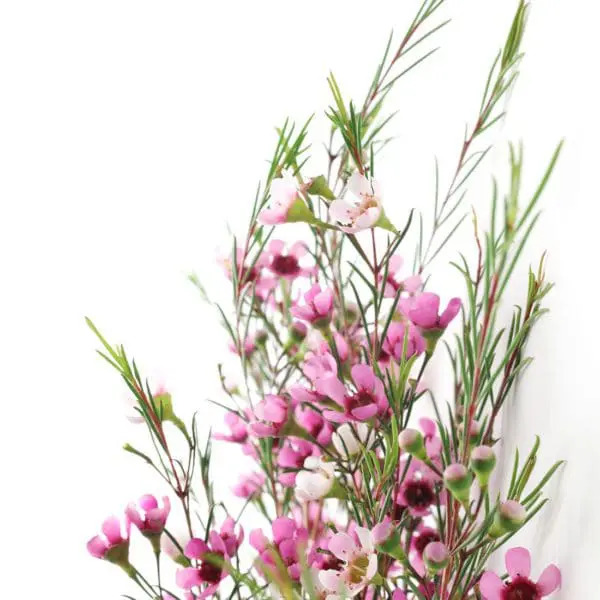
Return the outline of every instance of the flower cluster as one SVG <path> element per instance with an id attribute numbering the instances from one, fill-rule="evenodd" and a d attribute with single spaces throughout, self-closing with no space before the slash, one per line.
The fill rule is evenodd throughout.
<path id="1" fill-rule="evenodd" d="M 511 151 L 511 187 L 503 204 L 494 200 L 490 228 L 483 237 L 476 226 L 473 255 L 462 252 L 454 263 L 465 282 L 461 299 L 435 286 L 429 269 L 460 223 L 458 191 L 481 161 L 471 145 L 495 120 L 492 109 L 506 93 L 518 63 L 525 7 L 520 5 L 503 53 L 501 73 L 493 69 L 473 132 L 462 145 L 457 170 L 444 199 L 436 197 L 433 229 L 427 233 L 422 219 L 416 237 L 411 238 L 412 212 L 403 227 L 394 226 L 384 204 L 383 186 L 373 176 L 381 126 L 376 124 L 396 58 L 379 72 L 362 108 L 344 99 L 333 75 L 329 81 L 334 101 L 327 114 L 333 125 L 327 175 L 306 176 L 307 126 L 297 132 L 288 122 L 281 129 L 264 189 L 255 199 L 248 228 L 221 263 L 231 286 L 232 310 L 217 305 L 236 373 L 235 381 L 219 367 L 225 421 L 203 442 L 198 427 L 199 414 L 187 422 L 177 414 L 171 395 L 162 387 L 153 393 L 121 346 L 110 346 L 91 323 L 102 344 L 102 353 L 126 381 L 136 413 L 131 419 L 148 427 L 150 454 L 126 444 L 125 449 L 152 467 L 171 491 L 160 502 L 150 494 L 127 506 L 123 518 L 109 517 L 87 547 L 91 554 L 121 567 L 148 598 L 184 600 L 216 597 L 339 600 L 344 598 L 410 600 L 538 600 L 553 593 L 561 584 L 560 570 L 551 564 L 533 581 L 529 551 L 519 547 L 507 550 L 505 577 L 486 569 L 489 557 L 544 507 L 544 487 L 560 464 L 541 476 L 534 472 L 539 439 L 523 463 L 517 455 L 507 487 L 495 481 L 498 415 L 528 363 L 525 342 L 544 310 L 542 302 L 549 289 L 542 266 L 529 276 L 527 296 L 506 325 L 500 310 L 506 285 L 535 220 L 533 209 L 540 193 L 529 203 L 519 201 L 522 156 Z M 226 446 L 241 459 L 227 462 L 227 472 L 236 471 L 234 510 L 215 493 L 213 459 Z M 156 557 L 156 577 L 142 574 L 130 556 L 131 524 L 149 541 Z M 437 393 L 429 389 L 428 376 L 434 364 L 446 360 L 451 374 Z M 440 2 L 435 1 L 414 20 L 408 39 L 426 22 Z M 165 581 L 161 563 L 165 554 L 177 564 L 174 580 Z M 183 532 L 172 525 L 172 512 L 186 525 Z M 246 543 L 241 521 L 252 523 Z"/>

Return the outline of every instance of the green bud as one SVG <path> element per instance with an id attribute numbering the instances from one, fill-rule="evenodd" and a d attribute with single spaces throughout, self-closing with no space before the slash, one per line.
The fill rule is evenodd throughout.
<path id="1" fill-rule="evenodd" d="M 508 500 L 500 504 L 494 518 L 494 521 L 488 533 L 490 537 L 497 538 L 507 533 L 516 531 L 522 526 L 526 519 L 527 515 L 526 509 L 516 500 Z"/>
<path id="2" fill-rule="evenodd" d="M 451 493 L 455 499 L 462 503 L 464 506 L 468 506 L 470 495 L 470 490 L 473 479 L 471 472 L 463 465 L 458 463 L 456 463 L 447 467 L 444 473 L 444 481 L 447 488 Z"/>
<path id="3" fill-rule="evenodd" d="M 450 557 L 448 549 L 442 542 L 430 542 L 425 548 L 423 552 L 423 560 L 428 570 L 432 575 L 444 569 L 449 563 L 449 559 Z"/>
<path id="4" fill-rule="evenodd" d="M 494 450 L 488 446 L 479 446 L 474 448 L 471 454 L 471 461 L 470 465 L 477 478 L 479 484 L 482 488 L 486 488 L 488 484 L 490 476 L 494 469 L 496 464 L 496 456 Z"/>
<path id="5" fill-rule="evenodd" d="M 398 441 L 401 449 L 421 460 L 426 460 L 427 456 L 423 436 L 420 432 L 414 429 L 405 429 L 399 434 Z"/>

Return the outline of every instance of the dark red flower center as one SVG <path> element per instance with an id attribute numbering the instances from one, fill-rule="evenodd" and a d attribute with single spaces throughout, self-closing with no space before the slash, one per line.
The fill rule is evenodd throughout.
<path id="1" fill-rule="evenodd" d="M 375 400 L 371 392 L 364 390 L 358 390 L 354 395 L 349 398 L 348 407 L 350 411 L 358 408 L 368 406 L 375 403 Z"/>
<path id="2" fill-rule="evenodd" d="M 507 583 L 503 592 L 503 600 L 541 600 L 541 596 L 535 583 L 527 578 L 520 576 Z"/>
<path id="3" fill-rule="evenodd" d="M 222 570 L 221 562 L 223 561 L 224 555 L 220 553 L 211 553 L 203 558 L 199 568 L 201 579 L 207 583 L 216 584 L 221 580 Z"/>
<path id="4" fill-rule="evenodd" d="M 277 255 L 272 258 L 271 268 L 276 275 L 285 276 L 295 276 L 300 270 L 299 264 L 296 257 L 292 255 Z"/>
<path id="5" fill-rule="evenodd" d="M 341 571 L 344 565 L 343 561 L 338 558 L 332 554 L 327 554 L 326 558 L 321 567 L 322 570 L 327 570 L 331 569 L 332 570 Z"/>
<path id="6" fill-rule="evenodd" d="M 435 500 L 435 494 L 432 486 L 427 480 L 414 480 L 405 484 L 404 491 L 404 496 L 408 505 L 412 508 L 423 509 L 428 508 Z"/>
<path id="7" fill-rule="evenodd" d="M 242 284 L 253 283 L 258 277 L 258 271 L 255 267 L 249 268 L 245 266 L 243 268 L 242 266 L 240 281 Z"/>
<path id="8" fill-rule="evenodd" d="M 417 537 L 415 539 L 415 547 L 420 556 L 422 555 L 424 550 L 429 543 L 433 542 L 437 542 L 441 540 L 439 535 L 436 531 L 430 530 L 422 533 Z"/>

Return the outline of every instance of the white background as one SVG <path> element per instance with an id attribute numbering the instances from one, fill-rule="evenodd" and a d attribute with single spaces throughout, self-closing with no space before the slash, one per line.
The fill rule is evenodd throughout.
<path id="1" fill-rule="evenodd" d="M 84 546 L 103 518 L 143 492 L 160 489 L 149 473 L 119 448 L 141 436 L 124 420 L 124 388 L 114 373 L 94 355 L 95 342 L 82 319 L 91 315 L 111 341 L 123 342 L 152 381 L 167 383 L 181 412 L 201 411 L 203 424 L 220 421 L 220 413 L 203 401 L 218 394 L 214 364 L 228 355 L 212 309 L 202 304 L 185 276 L 195 270 L 218 295 L 223 283 L 214 262 L 217 247 L 231 243 L 224 222 L 240 233 L 258 180 L 263 176 L 274 141 L 273 128 L 287 116 L 301 120 L 316 110 L 314 174 L 320 170 L 319 142 L 327 130 L 322 111 L 330 101 L 325 78 L 331 67 L 345 92 L 361 101 L 391 27 L 402 33 L 417 3 L 383 1 L 225 2 L 43 1 L 12 0 L 0 7 L 0 306 L 2 490 L 1 564 L 3 596 L 98 600 L 117 597 L 128 588 L 118 571 L 87 556 Z M 484 211 L 489 199 L 489 172 L 506 175 L 503 139 L 524 140 L 526 149 L 526 189 L 530 190 L 559 138 L 567 137 L 564 155 L 544 201 L 545 215 L 528 251 L 533 263 L 545 248 L 549 251 L 548 274 L 558 284 L 549 301 L 552 311 L 529 346 L 537 358 L 509 415 L 508 441 L 527 448 L 535 432 L 543 436 L 541 468 L 562 457 L 569 461 L 549 509 L 522 538 L 534 548 L 536 570 L 551 560 L 560 564 L 567 584 L 560 598 L 595 598 L 600 524 L 596 508 L 598 449 L 597 253 L 598 95 L 593 86 L 598 67 L 590 2 L 534 2 L 525 47 L 527 55 L 506 123 L 489 137 L 503 148 L 491 155 L 467 201 Z M 465 123 L 475 116 L 486 71 L 506 32 L 515 4 L 512 0 L 449 0 L 444 13 L 454 21 L 437 39 L 443 50 L 401 83 L 387 106 L 401 111 L 390 127 L 398 137 L 378 166 L 390 214 L 400 222 L 409 208 L 431 202 L 434 155 L 439 155 L 444 175 L 454 167 Z M 236 455 L 219 452 L 217 484 L 226 490 L 240 470 Z M 521 283 L 510 293 L 520 299 Z M 443 259 L 436 269 L 449 270 Z"/>

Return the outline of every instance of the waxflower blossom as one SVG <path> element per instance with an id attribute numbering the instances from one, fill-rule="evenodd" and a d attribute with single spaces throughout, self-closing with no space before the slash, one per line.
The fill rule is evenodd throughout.
<path id="1" fill-rule="evenodd" d="M 244 530 L 241 525 L 239 527 L 232 517 L 227 517 L 223 522 L 218 534 L 224 545 L 225 545 L 226 553 L 229 557 L 235 556 L 244 539 Z"/>
<path id="2" fill-rule="evenodd" d="M 374 443 L 374 437 L 373 433 L 366 423 L 361 422 L 353 425 L 346 423 L 340 425 L 333 435 L 332 440 L 334 446 L 338 453 L 343 457 L 351 457 L 357 454 L 367 447 L 367 449 Z"/>
<path id="3" fill-rule="evenodd" d="M 253 472 L 254 473 L 241 475 L 238 483 L 233 486 L 232 491 L 235 496 L 242 498 L 253 498 L 260 494 L 262 486 L 264 485 L 266 478 L 263 473 Z"/>
<path id="4" fill-rule="evenodd" d="M 401 281 L 397 277 L 398 273 L 402 268 L 404 261 L 402 257 L 398 255 L 394 255 L 389 259 L 388 266 L 388 271 L 384 289 L 384 297 L 393 298 L 400 292 L 404 292 L 412 294 L 416 293 L 420 288 L 422 284 L 422 278 L 418 275 L 410 276 Z M 380 282 L 383 278 L 383 274 L 380 274 Z"/>
<path id="5" fill-rule="evenodd" d="M 309 406 L 297 406 L 294 414 L 296 422 L 314 438 L 321 446 L 326 446 L 332 441 L 333 426 L 317 411 Z"/>
<path id="6" fill-rule="evenodd" d="M 436 496 L 435 484 L 439 479 L 432 470 L 419 460 L 413 458 L 406 470 L 406 474 L 397 497 L 397 504 L 401 507 L 407 508 L 411 515 L 415 517 L 423 517 L 430 514 L 431 508 L 436 501 Z M 404 470 L 404 466 L 401 462 L 400 467 L 401 474 Z"/>
<path id="7" fill-rule="evenodd" d="M 258 218 L 259 222 L 265 225 L 273 225 L 282 224 L 288 222 L 290 212 L 297 201 L 301 203 L 298 193 L 297 183 L 287 174 L 283 177 L 274 179 L 271 183 L 270 188 L 270 207 L 263 209 L 260 213 Z"/>
<path id="8" fill-rule="evenodd" d="M 209 533 L 209 544 L 198 538 L 194 538 L 187 543 L 185 550 L 185 556 L 198 562 L 198 566 L 179 569 L 176 574 L 177 585 L 185 590 L 190 590 L 195 587 L 200 588 L 205 586 L 204 590 L 196 597 L 201 599 L 211 596 L 217 591 L 220 583 L 227 575 L 227 571 L 223 568 L 223 564 L 228 557 L 227 548 L 224 541 L 214 530 Z"/>
<path id="9" fill-rule="evenodd" d="M 460 310 L 462 301 L 458 298 L 451 299 L 446 308 L 441 314 L 439 314 L 440 302 L 440 296 L 429 292 L 425 292 L 414 297 L 400 300 L 400 308 L 413 324 L 425 331 L 432 330 L 444 330 L 456 316 Z"/>
<path id="10" fill-rule="evenodd" d="M 250 534 L 249 539 L 251 546 L 259 552 L 261 561 L 266 565 L 274 567 L 277 563 L 276 553 L 287 568 L 287 572 L 292 579 L 299 580 L 301 573 L 300 553 L 305 551 L 308 539 L 308 531 L 303 527 L 299 527 L 293 519 L 286 517 L 278 517 L 272 523 L 272 531 L 273 537 L 272 544 L 260 529 L 253 530 Z"/>
<path id="11" fill-rule="evenodd" d="M 225 424 L 230 428 L 230 434 L 225 434 L 216 432 L 212 435 L 214 439 L 219 440 L 242 444 L 246 442 L 248 438 L 248 423 L 242 419 L 239 415 L 233 412 L 227 412 L 224 418 Z"/>
<path id="12" fill-rule="evenodd" d="M 162 500 L 162 507 L 160 507 L 156 498 L 152 495 L 147 494 L 143 496 L 138 500 L 137 505 L 131 502 L 126 509 L 126 514 L 129 519 L 139 530 L 144 536 L 151 537 L 160 535 L 164 530 L 171 507 L 169 498 L 165 496 Z"/>
<path id="13" fill-rule="evenodd" d="M 367 421 L 377 415 L 382 415 L 387 411 L 389 406 L 382 381 L 375 375 L 373 370 L 369 365 L 357 364 L 352 367 L 351 376 L 356 388 L 356 392 L 349 392 L 346 387 L 337 377 L 333 375 L 320 379 L 316 383 L 317 391 L 335 401 L 343 411 L 325 410 L 322 414 L 331 421 L 341 423 L 354 420 L 359 421 Z"/>
<path id="14" fill-rule="evenodd" d="M 393 357 L 396 362 L 400 362 L 403 358 L 407 359 L 413 356 L 422 354 L 426 349 L 426 341 L 419 332 L 413 325 L 399 322 L 392 322 L 388 328 L 383 344 L 382 348 L 386 355 Z M 405 344 L 405 337 L 406 339 L 406 347 Z"/>
<path id="15" fill-rule="evenodd" d="M 322 290 L 320 284 L 314 284 L 308 292 L 304 294 L 305 305 L 293 306 L 290 311 L 294 317 L 308 322 L 317 328 L 327 326 L 331 320 L 333 312 L 333 292 L 329 289 Z"/>
<path id="16" fill-rule="evenodd" d="M 338 223 L 341 230 L 347 233 L 354 233 L 366 229 L 374 227 L 382 215 L 382 196 L 380 186 L 375 180 L 367 178 L 356 171 L 348 181 L 346 194 L 344 199 L 337 199 L 332 202 L 329 208 L 329 214 L 332 220 Z"/>
<path id="17" fill-rule="evenodd" d="M 253 414 L 254 419 L 250 424 L 250 430 L 256 437 L 273 437 L 278 435 L 288 419 L 289 413 L 289 402 L 280 396 L 269 394 L 263 400 L 255 406 Z"/>
<path id="18" fill-rule="evenodd" d="M 377 556 L 375 552 L 375 546 L 372 534 L 368 529 L 357 526 L 353 530 L 354 536 L 341 532 L 333 535 L 328 544 L 329 551 L 342 562 L 340 570 L 331 569 L 320 571 L 319 578 L 324 587 L 335 594 L 346 595 L 352 597 L 356 595 L 366 587 L 377 572 Z"/>
<path id="19" fill-rule="evenodd" d="M 483 574 L 479 583 L 479 588 L 484 600 L 538 600 L 551 594 L 561 586 L 561 574 L 559 569 L 552 564 L 545 568 L 536 583 L 530 579 L 531 571 L 531 556 L 527 549 L 520 547 L 516 547 L 507 551 L 505 555 L 505 565 L 510 579 L 504 583 L 496 573 L 488 571 Z"/>
<path id="20" fill-rule="evenodd" d="M 301 276 L 309 276 L 315 273 L 315 269 L 301 266 L 300 261 L 307 253 L 307 248 L 305 242 L 296 242 L 286 251 L 284 242 L 280 240 L 272 240 L 268 245 L 266 251 L 263 256 L 262 264 L 277 277 L 291 281 Z"/>
<path id="21" fill-rule="evenodd" d="M 332 488 L 335 478 L 335 468 L 334 464 L 330 462 L 326 462 L 319 458 L 314 456 L 309 456 L 304 463 L 304 469 L 297 474 L 295 483 L 296 487 L 296 495 L 299 500 L 306 501 L 317 500 L 326 496 Z"/>
<path id="22" fill-rule="evenodd" d="M 318 452 L 317 446 L 308 441 L 294 437 L 289 437 L 285 442 L 283 446 L 279 451 L 277 457 L 277 465 L 286 470 L 279 475 L 279 481 L 284 485 L 291 488 L 296 482 L 297 471 L 303 467 L 306 458 Z"/>
<path id="23" fill-rule="evenodd" d="M 123 530 L 120 519 L 112 515 L 104 521 L 101 528 L 102 535 L 97 535 L 90 539 L 87 544 L 87 550 L 92 556 L 112 562 L 121 566 L 128 566 L 129 541 L 131 524 L 129 518 L 125 517 Z"/>
<path id="24" fill-rule="evenodd" d="M 442 541 L 438 531 L 425 525 L 421 522 L 417 527 L 411 538 L 411 542 L 409 554 L 409 560 L 414 569 L 422 576 L 425 574 L 425 567 L 423 559 L 423 554 L 426 548 L 430 543 Z"/>
<path id="25" fill-rule="evenodd" d="M 304 375 L 313 383 L 320 379 L 337 373 L 337 363 L 333 355 L 327 350 L 318 349 L 320 350 L 314 352 L 310 351 L 306 353 L 302 367 Z"/>

